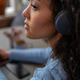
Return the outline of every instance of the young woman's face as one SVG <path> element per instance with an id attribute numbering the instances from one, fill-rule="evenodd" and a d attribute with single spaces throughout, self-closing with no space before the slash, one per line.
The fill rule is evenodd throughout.
<path id="1" fill-rule="evenodd" d="M 24 26 L 26 30 L 25 33 L 28 38 L 36 39 L 41 38 L 50 38 L 56 35 L 57 31 L 54 25 L 53 21 L 53 17 L 52 12 L 50 8 L 50 0 L 30 0 L 30 4 L 28 6 L 23 12 L 23 16 L 27 17 L 26 18 L 25 22 L 24 20 L 25 25 L 26 26 Z"/>

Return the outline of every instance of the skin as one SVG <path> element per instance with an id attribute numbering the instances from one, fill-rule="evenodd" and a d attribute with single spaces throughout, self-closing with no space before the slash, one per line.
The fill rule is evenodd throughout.
<path id="1" fill-rule="evenodd" d="M 24 25 L 25 29 L 25 35 L 29 38 L 34 39 L 38 39 L 43 38 L 47 39 L 47 40 L 49 44 L 53 49 L 54 51 L 55 46 L 57 43 L 57 41 L 63 36 L 61 34 L 57 32 L 55 25 L 54 27 L 53 18 L 55 17 L 52 13 L 51 9 L 50 8 L 50 0 L 30 0 L 30 3 L 26 9 L 24 10 L 22 14 L 26 17 L 25 22 L 24 20 L 25 26 Z M 9 57 L 9 51 L 3 51 L 1 48 L 0 51 L 0 55 L 3 55 L 1 53 L 5 53 L 6 57 L 4 56 L 3 58 L 5 59 Z"/>
<path id="2" fill-rule="evenodd" d="M 23 22 L 27 25 L 28 25 L 29 28 L 26 28 L 25 34 L 28 38 L 37 39 L 42 38 L 46 38 L 48 41 L 51 47 L 56 44 L 56 43 L 62 35 L 61 34 L 57 32 L 55 25 L 54 27 L 53 18 L 55 17 L 52 13 L 51 9 L 50 8 L 50 0 L 30 0 L 30 4 L 29 5 L 23 12 L 23 16 L 27 17 L 25 18 L 27 19 Z"/>
<path id="3" fill-rule="evenodd" d="M 37 0 L 30 0 L 30 4 L 29 5 L 23 12 L 23 16 L 27 17 L 25 18 L 27 19 L 23 22 L 28 25 L 28 27 L 30 28 L 26 29 L 25 34 L 28 38 L 36 39 L 41 38 L 49 38 L 55 35 L 56 33 L 56 29 L 53 23 L 52 14 L 52 12 L 49 7 L 49 3 L 47 1 L 49 0 L 45 1 L 47 0 L 39 0 L 41 1 Z M 31 6 L 32 3 L 33 6 Z M 36 8 L 34 8 L 35 5 Z"/>

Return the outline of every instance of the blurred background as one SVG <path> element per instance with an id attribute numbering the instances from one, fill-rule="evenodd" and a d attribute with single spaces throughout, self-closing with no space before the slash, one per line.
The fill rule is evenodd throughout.
<path id="1" fill-rule="evenodd" d="M 6 9 L 5 10 L 5 14 L 9 14 L 18 12 L 21 8 L 23 5 L 28 5 L 29 1 L 27 0 L 7 0 Z"/>
<path id="2" fill-rule="evenodd" d="M 25 17 L 23 17 L 22 13 L 25 8 L 27 8 L 28 4 L 29 4 L 29 0 L 0 0 L 0 48 L 2 48 L 4 50 L 16 49 L 20 49 L 35 48 L 41 48 L 48 47 L 48 45 L 45 39 L 36 39 L 38 40 L 34 39 L 30 39 L 25 36 L 25 30 L 23 26 L 24 26 L 24 23 Z M 2 66 L 0 67 L 2 71 L 7 78 L 9 80 L 21 80 L 19 79 L 9 71 L 7 69 L 4 64 L 8 63 L 6 62 L 2 62 L 2 63 L 0 62 Z M 26 78 L 20 79 L 23 80 L 29 80 L 33 75 L 34 71 L 38 66 L 34 64 L 27 63 L 25 64 L 26 63 L 22 64 L 25 66 L 24 67 L 30 71 L 30 75 L 25 77 Z"/>
<path id="3" fill-rule="evenodd" d="M 25 34 L 25 30 L 23 26 L 24 26 L 24 22 L 25 18 L 22 14 L 23 11 L 26 7 L 27 9 L 28 3 L 29 5 L 29 0 L 0 0 L 0 47 L 5 50 L 9 50 L 14 44 L 14 42 L 16 42 L 16 46 L 18 46 L 18 44 L 20 48 L 20 45 L 23 41 L 21 40 L 24 40 L 25 43 L 30 43 L 32 47 L 32 44 L 34 48 L 37 47 L 37 48 L 40 47 L 44 47 L 48 46 L 45 39 L 44 40 L 40 40 L 39 42 L 39 39 L 37 40 L 28 39 L 24 34 Z M 21 32 L 22 29 L 22 34 Z M 29 46 L 30 48 L 30 45 Z"/>
<path id="4" fill-rule="evenodd" d="M 15 26 L 24 25 L 24 23 L 23 23 L 25 18 L 22 16 L 22 11 L 28 6 L 29 2 L 29 0 L 0 0 L 0 28 L 8 27 L 11 26 Z M 2 23 L 6 22 L 5 23 L 5 24 Z"/>

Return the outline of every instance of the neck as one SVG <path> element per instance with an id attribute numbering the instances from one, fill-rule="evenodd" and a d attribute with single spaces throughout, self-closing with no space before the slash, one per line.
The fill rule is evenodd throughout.
<path id="1" fill-rule="evenodd" d="M 53 37 L 52 38 L 48 38 L 47 40 L 50 46 L 53 50 L 54 52 L 55 50 L 56 45 L 58 42 L 58 40 L 63 36 L 59 33 L 57 34 Z"/>

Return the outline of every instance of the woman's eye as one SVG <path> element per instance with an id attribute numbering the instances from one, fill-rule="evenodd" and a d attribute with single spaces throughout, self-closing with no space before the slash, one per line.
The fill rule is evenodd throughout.
<path id="1" fill-rule="evenodd" d="M 37 7 L 35 5 L 31 4 L 33 10 L 37 10 Z"/>

